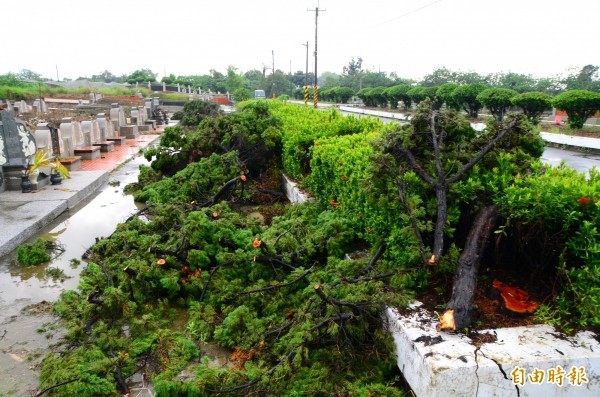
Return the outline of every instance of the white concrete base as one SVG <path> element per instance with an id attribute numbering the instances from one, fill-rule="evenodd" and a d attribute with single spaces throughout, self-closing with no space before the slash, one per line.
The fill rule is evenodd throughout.
<path id="1" fill-rule="evenodd" d="M 297 184 L 290 179 L 284 174 L 282 172 L 282 180 L 284 188 L 286 195 L 290 202 L 300 204 L 307 202 L 307 201 L 314 202 L 315 200 L 314 198 L 310 197 L 305 193 L 304 193 L 298 188 Z"/>
<path id="2" fill-rule="evenodd" d="M 438 320 L 434 313 L 418 308 L 418 302 L 409 315 L 400 316 L 396 310 L 388 308 L 386 314 L 389 321 L 389 328 L 395 340 L 399 367 L 417 397 L 490 396 L 547 397 L 570 396 L 587 397 L 600 396 L 600 344 L 591 332 L 581 332 L 571 337 L 565 337 L 546 324 L 527 327 L 504 328 L 479 332 L 493 334 L 497 337 L 496 341 L 476 347 L 471 339 L 461 333 L 439 332 L 435 330 Z M 565 373 L 555 378 L 557 382 L 562 378 L 562 387 L 549 380 L 549 376 L 556 373 L 559 365 Z M 574 366 L 580 375 L 583 367 L 586 381 L 568 377 Z M 541 383 L 533 383 L 529 377 L 536 370 L 545 375 Z M 519 384 L 521 374 L 525 375 L 524 383 Z"/>

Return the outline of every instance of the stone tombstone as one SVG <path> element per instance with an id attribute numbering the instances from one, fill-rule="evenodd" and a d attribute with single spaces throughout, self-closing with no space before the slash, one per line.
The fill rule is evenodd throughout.
<path id="1" fill-rule="evenodd" d="M 48 112 L 48 108 L 47 105 L 43 99 L 36 99 L 35 101 L 34 99 L 33 106 L 34 110 L 38 113 L 41 112 L 43 113 Z"/>
<path id="2" fill-rule="evenodd" d="M 179 83 L 177 83 L 177 92 L 180 93 L 181 92 L 181 88 Z"/>
<path id="3" fill-rule="evenodd" d="M 90 120 L 85 120 L 80 123 L 80 124 L 83 137 L 83 146 L 92 146 L 93 141 L 92 138 L 92 121 Z"/>
<path id="4" fill-rule="evenodd" d="M 22 99 L 19 103 L 19 112 L 22 113 L 28 113 L 29 111 L 29 107 L 25 101 L 23 100 Z"/>
<path id="5" fill-rule="evenodd" d="M 36 126 L 35 135 L 35 139 L 38 150 L 40 149 L 47 153 L 50 157 L 54 154 L 53 143 L 50 130 L 47 123 L 40 123 Z"/>
<path id="6" fill-rule="evenodd" d="M 96 102 L 96 97 L 94 92 L 90 92 L 89 95 L 89 104 L 95 104 Z"/>
<path id="7" fill-rule="evenodd" d="M 100 128 L 98 120 L 94 119 L 95 120 L 91 120 L 91 142 L 92 144 L 96 143 L 100 141 Z"/>
<path id="8" fill-rule="evenodd" d="M 125 119 L 123 114 L 122 116 L 122 110 L 118 104 L 119 103 L 113 103 L 111 106 L 109 117 L 113 126 L 113 131 L 118 131 L 120 127 L 120 126 L 125 125 L 124 121 L 123 119 L 123 123 L 121 123 L 121 118 Z"/>
<path id="9" fill-rule="evenodd" d="M 158 97 L 153 97 L 152 103 L 153 107 L 161 106 L 160 105 L 160 98 Z"/>
<path id="10" fill-rule="evenodd" d="M 15 118 L 13 114 L 6 110 L 0 110 L 0 165 L 7 167 L 26 167 L 28 163 L 28 159 L 37 152 L 37 147 L 34 136 L 22 121 Z"/>
<path id="11" fill-rule="evenodd" d="M 166 91 L 166 84 L 167 83 L 163 82 L 163 92 Z"/>
<path id="12" fill-rule="evenodd" d="M 135 108 L 131 110 L 131 123 L 137 125 L 139 125 L 139 111 Z"/>
<path id="13" fill-rule="evenodd" d="M 100 137 L 99 136 L 99 141 L 106 141 L 107 137 L 109 136 L 108 133 L 108 125 L 112 126 L 112 123 L 109 123 L 105 116 L 105 113 L 98 113 L 97 115 L 97 119 L 96 119 L 98 124 Z"/>
<path id="14" fill-rule="evenodd" d="M 190 93 L 188 96 L 188 101 L 193 101 L 194 99 L 194 95 Z"/>
<path id="15" fill-rule="evenodd" d="M 144 106 L 139 106 L 138 109 L 140 113 L 141 121 L 141 125 L 145 125 L 146 120 L 148 120 L 148 116 L 146 110 Z"/>
<path id="16" fill-rule="evenodd" d="M 151 98 L 148 98 L 144 99 L 144 107 L 146 118 L 147 119 L 151 118 L 152 114 L 152 104 L 153 100 Z"/>
<path id="17" fill-rule="evenodd" d="M 79 121 L 74 121 L 72 122 L 73 128 L 73 145 L 75 148 L 80 146 L 84 146 L 84 138 L 82 129 L 81 124 Z"/>
<path id="18" fill-rule="evenodd" d="M 61 120 L 61 123 L 59 129 L 61 132 L 65 155 L 68 156 L 73 156 L 74 154 L 73 136 L 74 134 L 73 121 L 71 117 L 66 117 Z"/>
<path id="19" fill-rule="evenodd" d="M 113 137 L 118 136 L 118 132 L 115 132 L 113 123 L 109 123 L 111 122 L 107 123 L 106 133 L 106 137 L 108 138 L 112 138 Z"/>
<path id="20" fill-rule="evenodd" d="M 122 126 L 127 125 L 126 118 L 125 119 L 125 114 L 124 110 L 120 107 L 118 108 L 120 109 L 119 116 L 119 125 Z"/>

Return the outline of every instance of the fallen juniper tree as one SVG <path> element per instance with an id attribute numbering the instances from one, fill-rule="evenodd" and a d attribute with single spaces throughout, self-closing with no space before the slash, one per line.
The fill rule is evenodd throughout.
<path id="1" fill-rule="evenodd" d="M 260 169 L 271 160 L 244 158 L 239 153 L 250 153 L 247 143 L 209 155 L 187 140 L 204 141 L 203 133 L 215 134 L 211 126 L 241 124 L 227 131 L 242 131 L 251 147 L 263 147 L 252 139 L 263 132 L 241 130 L 247 120 L 238 116 L 229 120 L 204 121 L 197 134 L 181 138 L 182 147 L 172 148 L 173 133 L 166 135 L 171 151 L 162 145 L 153 153 L 163 159 L 152 169 L 144 169 L 138 183 L 129 189 L 148 205 L 140 214 L 121 224 L 109 238 L 99 240 L 88 253 L 88 264 L 81 275 L 78 291 L 65 291 L 55 308 L 67 324 L 67 335 L 43 361 L 40 386 L 58 396 L 87 396 L 124 394 L 130 392 L 127 379 L 134 374 L 142 374 L 151 380 L 158 396 L 240 395 L 343 395 L 402 396 L 400 376 L 391 344 L 380 315 L 385 304 L 401 305 L 408 299 L 406 284 L 412 279 L 406 270 L 383 258 L 384 246 L 380 246 L 371 256 L 345 258 L 359 246 L 369 246 L 357 235 L 352 223 L 337 212 L 317 204 L 283 207 L 268 226 L 247 215 L 243 208 L 253 206 L 257 181 L 268 172 Z M 216 344 L 229 351 L 230 367 L 213 367 L 200 353 L 205 343 Z M 167 156 L 178 156 L 184 146 L 192 153 L 202 154 L 179 170 L 171 167 L 181 160 L 172 161 Z"/>
<path id="2" fill-rule="evenodd" d="M 409 218 L 419 245 L 423 262 L 433 266 L 438 264 L 448 248 L 445 243 L 452 232 L 448 218 L 451 211 L 457 216 L 461 211 L 478 213 L 468 234 L 458 263 L 452 293 L 440 328 L 455 330 L 470 326 L 473 312 L 473 302 L 480 262 L 495 221 L 497 208 L 491 205 L 494 197 L 500 195 L 509 182 L 500 178 L 512 178 L 520 173 L 531 172 L 531 163 L 542 155 L 543 142 L 523 115 L 508 117 L 506 122 L 491 121 L 483 131 L 475 131 L 468 121 L 452 110 L 437 111 L 427 101 L 422 104 L 409 125 L 399 127 L 385 134 L 378 143 L 379 155 L 375 160 L 380 174 L 390 176 L 397 188 L 399 198 Z M 408 196 L 418 194 L 431 202 L 435 218 L 434 224 L 427 224 L 415 217 L 416 209 Z M 456 205 L 462 201 L 462 208 Z M 476 173 L 470 172 L 477 167 Z"/>

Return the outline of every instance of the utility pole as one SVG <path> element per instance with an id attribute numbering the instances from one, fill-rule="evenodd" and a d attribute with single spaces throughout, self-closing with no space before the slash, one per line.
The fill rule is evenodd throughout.
<path id="1" fill-rule="evenodd" d="M 318 22 L 319 8 L 318 6 L 313 10 L 307 10 L 315 13 L 315 44 L 314 57 L 315 67 L 314 71 L 315 75 L 314 92 L 314 107 L 317 108 L 318 100 L 318 74 L 317 63 L 318 33 Z M 321 11 L 326 11 L 325 9 Z"/>
<path id="2" fill-rule="evenodd" d="M 289 71 L 290 83 L 290 100 L 294 99 L 293 98 L 293 88 L 292 71 L 292 61 L 290 58 L 290 67 Z"/>
<path id="3" fill-rule="evenodd" d="M 309 43 L 307 40 L 306 44 L 301 44 L 306 47 L 306 60 L 305 79 L 304 94 L 304 98 L 305 106 L 307 105 L 308 99 L 308 63 L 309 47 Z"/>
<path id="4" fill-rule="evenodd" d="M 276 98 L 275 91 L 275 76 L 274 57 L 274 50 L 272 50 L 272 89 L 272 98 L 274 99 Z"/>

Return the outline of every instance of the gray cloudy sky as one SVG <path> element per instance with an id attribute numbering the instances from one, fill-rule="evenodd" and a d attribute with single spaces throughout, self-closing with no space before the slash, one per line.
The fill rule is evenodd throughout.
<path id="1" fill-rule="evenodd" d="M 318 72 L 331 71 L 339 74 L 353 56 L 363 58 L 363 69 L 396 73 L 401 77 L 418 79 L 442 66 L 457 71 L 473 71 L 483 74 L 502 71 L 530 74 L 536 77 L 549 77 L 564 73 L 571 68 L 579 69 L 587 64 L 600 65 L 600 0 L 369 0 L 273 0 L 105 0 L 99 1 L 65 0 L 29 0 L 5 5 L 2 12 L 3 49 L 0 64 L 0 74 L 29 69 L 48 77 L 73 78 L 95 75 L 107 69 L 117 76 L 145 67 L 159 74 L 191 75 L 208 73 L 211 68 L 223 72 L 232 64 L 241 72 L 271 66 L 273 50 L 276 69 L 293 72 L 305 69 L 307 40 L 310 48 L 309 69 L 314 70 L 315 13 L 311 12 L 319 3 L 318 48 Z"/>

